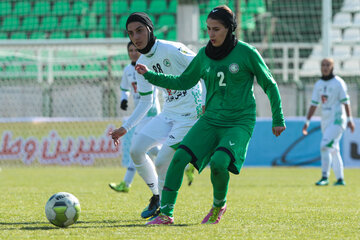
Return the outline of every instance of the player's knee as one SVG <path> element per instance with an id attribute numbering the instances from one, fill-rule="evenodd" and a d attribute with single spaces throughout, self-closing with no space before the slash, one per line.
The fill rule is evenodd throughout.
<path id="1" fill-rule="evenodd" d="M 185 165 L 192 161 L 192 157 L 188 152 L 181 148 L 179 148 L 175 153 L 173 158 L 172 160 L 172 164 L 185 164 Z"/>
<path id="2" fill-rule="evenodd" d="M 212 157 L 211 156 L 210 165 L 211 171 L 216 174 L 217 173 L 227 171 L 227 169 L 230 163 L 230 157 L 225 153 L 221 151 L 216 151 Z"/>
<path id="3" fill-rule="evenodd" d="M 132 161 L 133 159 L 134 164 L 138 165 L 141 164 L 142 155 L 145 155 L 145 152 L 138 148 L 132 147 L 130 149 L 130 154 Z"/>
<path id="4" fill-rule="evenodd" d="M 324 143 L 325 144 L 321 144 L 321 149 L 320 147 L 321 152 L 328 152 L 330 153 L 335 151 L 336 149 L 332 145 Z"/>
<path id="5" fill-rule="evenodd" d="M 224 162 L 222 162 L 216 159 L 212 159 L 210 162 L 210 167 L 212 171 L 217 172 L 227 171 L 228 165 L 225 165 Z"/>

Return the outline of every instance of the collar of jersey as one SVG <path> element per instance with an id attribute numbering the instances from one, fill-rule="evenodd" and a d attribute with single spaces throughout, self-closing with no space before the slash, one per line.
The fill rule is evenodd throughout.
<path id="1" fill-rule="evenodd" d="M 144 54 L 145 56 L 149 58 L 153 56 L 155 53 L 157 49 L 159 41 L 157 39 L 155 43 L 153 46 L 150 51 L 146 54 Z"/>

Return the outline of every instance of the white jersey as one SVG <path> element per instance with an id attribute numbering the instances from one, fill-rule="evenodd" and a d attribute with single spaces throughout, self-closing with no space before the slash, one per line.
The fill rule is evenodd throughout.
<path id="1" fill-rule="evenodd" d="M 123 92 L 130 92 L 130 93 L 133 98 L 134 103 L 135 107 L 138 103 L 140 98 L 140 96 L 137 90 L 137 83 L 135 75 L 135 65 L 134 67 L 131 63 L 124 68 L 122 79 L 120 86 L 120 88 L 122 91 Z M 127 99 L 127 95 L 122 94 L 121 96 L 121 100 Z"/>
<path id="2" fill-rule="evenodd" d="M 331 125 L 331 124 L 340 125 L 344 130 L 346 127 L 346 114 L 345 110 L 344 103 L 349 104 L 349 96 L 347 92 L 347 88 L 346 84 L 343 79 L 338 76 L 331 79 L 326 81 L 321 79 L 317 81 L 314 87 L 313 91 L 311 104 L 316 106 L 321 103 L 322 116 L 322 120 L 321 124 L 323 129 Z"/>
<path id="3" fill-rule="evenodd" d="M 124 69 L 122 78 L 120 86 L 121 92 L 121 100 L 119 101 L 125 100 L 123 99 L 128 100 L 128 92 L 133 98 L 135 108 L 138 104 L 140 99 L 140 95 L 137 89 L 137 83 L 135 73 L 135 66 L 131 64 L 128 64 Z M 154 91 L 153 95 L 154 95 L 152 103 L 153 103 L 149 111 L 148 112 L 147 116 L 150 117 L 157 115 L 160 111 L 160 107 L 159 100 L 157 95 L 157 91 Z"/>
<path id="4" fill-rule="evenodd" d="M 155 44 L 147 54 L 142 54 L 137 62 L 145 65 L 152 70 L 166 74 L 179 75 L 185 70 L 196 54 L 182 44 L 177 42 L 173 42 L 162 40 L 156 40 Z M 176 120 L 185 119 L 196 119 L 202 114 L 200 83 L 188 90 L 173 90 L 160 88 L 164 95 L 164 101 L 162 113 Z M 133 114 L 123 126 L 128 130 L 132 127 L 135 126 L 142 117 L 145 107 L 145 98 L 148 103 L 149 99 L 144 97 L 151 94 L 155 91 L 156 87 L 148 82 L 142 75 L 135 73 L 137 81 L 138 90 L 141 97 L 142 106 L 136 109 Z"/>

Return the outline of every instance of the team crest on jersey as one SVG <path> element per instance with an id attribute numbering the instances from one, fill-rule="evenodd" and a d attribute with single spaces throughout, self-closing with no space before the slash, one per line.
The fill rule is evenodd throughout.
<path id="1" fill-rule="evenodd" d="M 170 67 L 171 65 L 171 63 L 169 59 L 165 59 L 164 58 L 163 63 L 166 67 Z"/>
<path id="2" fill-rule="evenodd" d="M 239 65 L 237 63 L 233 63 L 229 65 L 229 71 L 234 74 L 238 72 L 239 70 Z"/>

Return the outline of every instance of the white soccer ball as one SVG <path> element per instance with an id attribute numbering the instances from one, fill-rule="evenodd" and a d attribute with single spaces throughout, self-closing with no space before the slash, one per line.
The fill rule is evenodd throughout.
<path id="1" fill-rule="evenodd" d="M 50 222 L 56 226 L 61 227 L 65 227 L 69 226 L 73 224 L 78 220 L 81 210 L 79 200 L 73 195 L 69 193 L 65 192 L 60 192 L 51 196 L 47 202 L 45 208 L 45 213 L 47 218 Z"/>

